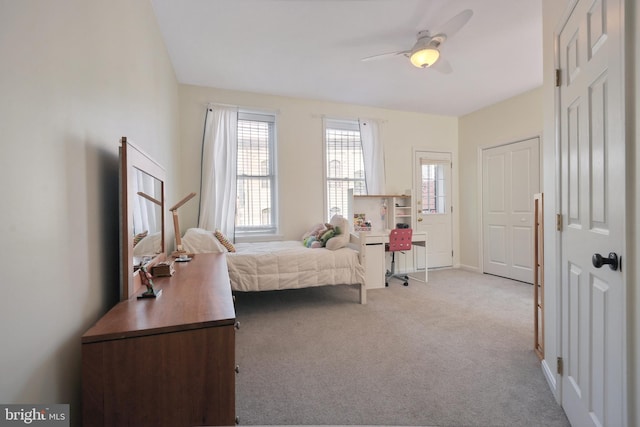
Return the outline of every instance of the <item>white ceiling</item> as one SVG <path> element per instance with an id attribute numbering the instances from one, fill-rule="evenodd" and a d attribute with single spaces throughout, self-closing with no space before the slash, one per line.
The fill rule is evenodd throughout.
<path id="1" fill-rule="evenodd" d="M 226 89 L 339 102 L 423 113 L 461 116 L 542 85 L 542 21 L 541 0 L 151 0 L 179 82 Z M 453 73 L 444 74 L 432 69 L 417 69 L 402 55 L 381 60 L 362 62 L 361 58 L 388 52 L 411 49 L 419 30 L 434 30 L 465 9 L 471 9 L 474 15 L 465 26 L 442 45 L 441 54 L 453 67 Z"/>

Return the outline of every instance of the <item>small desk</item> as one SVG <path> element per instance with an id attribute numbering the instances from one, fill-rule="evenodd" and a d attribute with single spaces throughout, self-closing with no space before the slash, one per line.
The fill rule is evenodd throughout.
<path id="1" fill-rule="evenodd" d="M 386 280 L 385 244 L 389 243 L 389 234 L 390 230 L 379 230 L 377 231 L 368 231 L 352 232 L 350 242 L 358 246 L 360 253 L 361 261 L 365 267 L 365 273 L 366 289 L 384 288 Z M 425 282 L 428 281 L 427 238 L 426 232 L 413 232 L 412 239 L 412 245 L 424 247 L 425 264 Z"/>

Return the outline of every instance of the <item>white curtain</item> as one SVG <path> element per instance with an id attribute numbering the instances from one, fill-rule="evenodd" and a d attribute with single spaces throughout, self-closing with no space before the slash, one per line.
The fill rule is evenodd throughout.
<path id="1" fill-rule="evenodd" d="M 201 196 L 198 227 L 209 230 L 220 229 L 227 237 L 234 239 L 236 200 L 237 140 L 237 121 L 238 109 L 233 107 L 211 106 L 207 112 L 203 139 L 202 158 Z"/>
<path id="2" fill-rule="evenodd" d="M 385 194 L 385 173 L 383 148 L 380 142 L 378 124 L 375 120 L 367 119 L 360 119 L 359 122 L 361 141 L 362 143 L 366 185 L 368 194 Z"/>

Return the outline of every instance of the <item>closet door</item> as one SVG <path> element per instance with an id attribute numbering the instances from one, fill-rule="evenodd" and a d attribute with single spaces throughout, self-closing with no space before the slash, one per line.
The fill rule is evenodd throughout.
<path id="1" fill-rule="evenodd" d="M 540 183 L 539 146 L 539 138 L 532 139 L 483 150 L 482 157 L 483 173 L 482 193 L 483 219 L 483 268 L 484 272 L 533 284 L 534 220 L 534 194 L 539 192 Z"/>

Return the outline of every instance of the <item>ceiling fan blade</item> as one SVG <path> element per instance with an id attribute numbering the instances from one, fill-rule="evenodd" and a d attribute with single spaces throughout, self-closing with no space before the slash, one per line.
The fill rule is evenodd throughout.
<path id="1" fill-rule="evenodd" d="M 446 59 L 442 58 L 441 58 L 433 64 L 430 68 L 432 68 L 437 71 L 444 74 L 448 74 L 452 73 L 453 69 L 451 65 Z"/>
<path id="2" fill-rule="evenodd" d="M 384 59 L 389 58 L 400 55 L 405 55 L 409 53 L 409 51 L 395 51 L 397 52 L 392 52 L 366 57 L 361 59 L 361 61 L 368 61 Z"/>
<path id="3" fill-rule="evenodd" d="M 459 31 L 470 19 L 474 12 L 470 9 L 466 9 L 455 16 L 431 33 L 434 35 L 441 34 L 445 34 L 447 38 L 449 38 Z"/>

